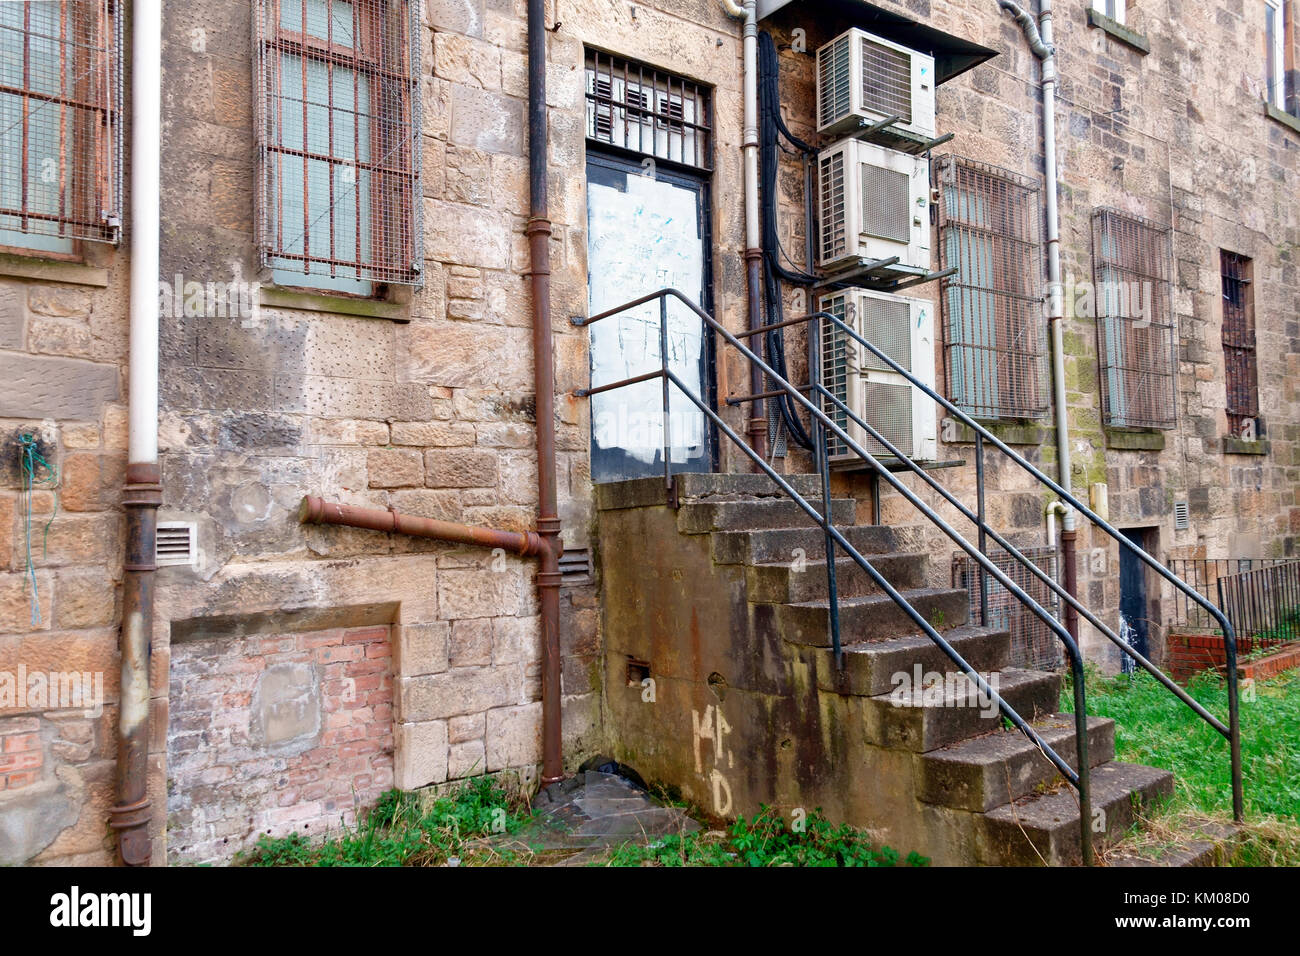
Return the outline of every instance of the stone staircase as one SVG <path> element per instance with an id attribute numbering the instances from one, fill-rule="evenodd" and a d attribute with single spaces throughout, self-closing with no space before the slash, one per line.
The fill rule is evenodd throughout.
<path id="1" fill-rule="evenodd" d="M 677 475 L 677 509 L 667 507 L 661 479 L 598 486 L 600 560 L 607 656 L 606 690 L 617 757 L 722 817 L 773 805 L 789 813 L 821 807 L 828 816 L 878 831 L 882 840 L 903 852 L 915 850 L 941 864 L 1068 865 L 1080 862 L 1077 794 L 1032 743 L 976 697 L 973 685 L 851 558 L 836 557 L 844 667 L 837 668 L 830 645 L 824 536 L 801 509 L 762 475 Z M 966 591 L 932 586 L 928 555 L 909 547 L 903 535 L 888 527 L 854 525 L 855 501 L 833 500 L 831 514 L 846 537 L 1065 760 L 1077 766 L 1073 717 L 1059 712 L 1061 676 L 1011 667 L 1009 633 L 970 625 Z M 1088 721 L 1095 841 L 1100 848 L 1124 835 L 1144 807 L 1173 793 L 1171 773 L 1114 760 L 1114 722 L 1093 717 Z M 811 501 L 820 501 L 816 476 L 792 476 L 791 483 Z M 925 675 L 941 675 L 939 686 L 927 686 Z"/>

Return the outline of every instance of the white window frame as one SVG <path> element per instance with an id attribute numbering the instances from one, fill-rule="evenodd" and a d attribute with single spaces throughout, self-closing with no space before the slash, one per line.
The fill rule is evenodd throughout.
<path id="1" fill-rule="evenodd" d="M 1126 10 L 1127 0 L 1092 0 L 1092 6 L 1097 12 L 1122 25 L 1126 25 Z"/>
<path id="2" fill-rule="evenodd" d="M 1284 0 L 1264 0 L 1266 10 L 1265 15 L 1265 99 L 1279 110 L 1286 110 L 1286 96 L 1285 39 L 1286 33 Z M 1267 14 L 1270 9 L 1273 13 L 1273 26 L 1270 37 Z M 1268 69 L 1271 54 L 1272 70 Z"/>

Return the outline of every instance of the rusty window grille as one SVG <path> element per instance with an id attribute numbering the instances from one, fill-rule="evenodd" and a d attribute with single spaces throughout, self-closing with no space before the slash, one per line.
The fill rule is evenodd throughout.
<path id="1" fill-rule="evenodd" d="M 1176 424 L 1176 345 L 1170 295 L 1171 258 L 1169 231 L 1150 221 L 1109 209 L 1098 209 L 1093 218 L 1094 295 L 1102 389 L 1102 407 L 1105 424 L 1120 427 L 1168 430 Z"/>
<path id="2" fill-rule="evenodd" d="M 943 194 L 939 206 L 939 243 L 942 268 L 957 267 L 958 273 L 943 281 L 942 294 L 946 388 L 950 400 L 975 417 L 987 419 L 1032 419 L 1046 414 L 1046 352 L 1038 184 L 1034 180 L 994 166 L 948 154 L 937 158 L 935 176 Z"/>
<path id="3" fill-rule="evenodd" d="M 987 577 L 988 597 L 988 622 L 981 620 L 980 597 L 980 567 L 964 551 L 952 554 L 952 587 L 967 589 L 970 620 L 977 625 L 1007 629 L 1011 635 L 1011 666 L 1055 671 L 1062 665 L 1062 649 L 1058 637 L 1046 624 L 1022 605 L 1018 599 L 990 576 Z M 1005 552 L 997 551 L 988 554 L 992 563 L 1054 617 L 1060 619 L 1060 602 L 1051 589 Z M 1032 564 L 1054 580 L 1058 580 L 1058 555 L 1054 548 L 1033 547 L 1020 549 Z"/>
<path id="4" fill-rule="evenodd" d="M 32 2 L 0 2 L 0 245 L 62 257 L 75 256 L 77 240 L 116 242 L 120 236 L 122 183 L 122 22 L 120 0 L 36 0 Z"/>
<path id="5" fill-rule="evenodd" d="M 1223 304 L 1222 343 L 1224 352 L 1228 426 L 1232 435 L 1250 440 L 1261 436 L 1255 325 L 1252 290 L 1251 260 L 1247 257 L 1221 249 L 1221 273 Z"/>
<path id="6" fill-rule="evenodd" d="M 380 284 L 419 285 L 422 280 L 422 207 L 419 72 L 419 3 L 400 0 L 254 0 L 258 79 L 259 246 L 276 283 L 358 295 L 375 295 Z"/>
<path id="7" fill-rule="evenodd" d="M 586 136 L 590 140 L 656 159 L 678 163 L 702 170 L 710 170 L 712 161 L 712 139 L 709 90 L 688 79 L 660 71 L 652 67 L 588 49 L 586 56 Z"/>

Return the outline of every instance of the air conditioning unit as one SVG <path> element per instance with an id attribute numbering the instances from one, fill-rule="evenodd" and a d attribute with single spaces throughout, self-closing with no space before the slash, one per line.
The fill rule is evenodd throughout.
<path id="1" fill-rule="evenodd" d="M 824 134 L 835 135 L 895 116 L 900 118 L 891 128 L 928 140 L 935 137 L 934 58 L 853 27 L 817 51 L 817 91 L 818 131 Z"/>
<path id="2" fill-rule="evenodd" d="M 936 406 L 933 399 L 824 317 L 820 327 L 821 375 L 827 389 L 909 458 L 924 461 L 935 460 L 938 451 Z M 934 388 L 934 306 L 930 301 L 859 288 L 849 288 L 821 297 L 819 309 L 835 316 L 930 388 Z M 823 399 L 823 411 L 860 446 L 877 458 L 891 453 L 828 399 Z M 839 436 L 830 435 L 827 450 L 832 461 L 857 457 Z"/>
<path id="3" fill-rule="evenodd" d="M 701 120 L 696 114 L 697 102 L 694 97 L 686 97 L 623 77 L 588 73 L 587 134 L 593 139 L 640 152 L 693 163 L 696 152 L 696 126 Z"/>
<path id="4" fill-rule="evenodd" d="M 819 206 L 818 266 L 827 270 L 862 259 L 880 260 L 897 256 L 901 267 L 928 271 L 930 267 L 929 162 L 926 158 L 892 150 L 856 139 L 847 139 L 821 151 L 818 156 Z"/>

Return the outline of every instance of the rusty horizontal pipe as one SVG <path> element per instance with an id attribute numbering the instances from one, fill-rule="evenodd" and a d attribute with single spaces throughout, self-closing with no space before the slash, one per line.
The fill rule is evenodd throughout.
<path id="1" fill-rule="evenodd" d="M 308 495 L 303 498 L 299 511 L 299 523 L 337 525 L 434 539 L 492 548 L 500 548 L 524 556 L 536 556 L 542 554 L 545 547 L 541 536 L 534 532 L 512 532 L 402 514 L 393 509 L 370 508 L 325 501 L 320 497 Z"/>

